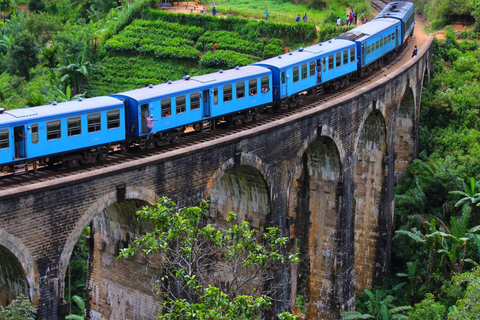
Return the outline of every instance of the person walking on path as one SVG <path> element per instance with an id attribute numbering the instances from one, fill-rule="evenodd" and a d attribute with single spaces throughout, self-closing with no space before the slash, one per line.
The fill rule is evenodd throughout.
<path id="1" fill-rule="evenodd" d="M 415 45 L 415 46 L 412 53 L 412 58 L 417 55 L 418 51 L 417 45 Z"/>
<path id="2" fill-rule="evenodd" d="M 298 23 L 300 22 L 300 17 L 298 13 L 295 21 Z"/>
<path id="3" fill-rule="evenodd" d="M 341 26 L 341 21 L 340 17 L 337 17 L 337 26 Z"/>
<path id="4" fill-rule="evenodd" d="M 348 26 L 350 22 L 348 13 L 346 16 L 346 25 Z"/>
<path id="5" fill-rule="evenodd" d="M 268 21 L 268 11 L 269 10 L 265 9 L 264 16 L 266 21 Z"/>
<path id="6" fill-rule="evenodd" d="M 308 18 L 307 15 L 307 13 L 305 13 L 303 17 L 303 22 L 306 23 Z"/>
<path id="7" fill-rule="evenodd" d="M 357 26 L 357 14 L 353 11 L 352 10 L 352 15 L 354 19 L 354 25 Z"/>
<path id="8" fill-rule="evenodd" d="M 212 15 L 215 16 L 216 16 L 217 11 L 214 5 L 212 8 Z"/>

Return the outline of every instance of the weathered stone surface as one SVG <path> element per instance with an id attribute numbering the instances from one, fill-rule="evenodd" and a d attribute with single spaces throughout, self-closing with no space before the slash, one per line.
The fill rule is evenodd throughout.
<path id="1" fill-rule="evenodd" d="M 338 319 L 340 311 L 354 308 L 354 292 L 375 284 L 389 269 L 395 171 L 404 169 L 395 163 L 395 153 L 400 164 L 409 162 L 416 151 L 418 111 L 424 74 L 428 72 L 431 55 L 431 40 L 419 53 L 418 57 L 375 83 L 337 99 L 266 125 L 181 149 L 86 173 L 0 192 L 0 245 L 8 250 L 22 266 L 31 297 L 39 306 L 39 319 L 59 319 L 59 305 L 64 292 L 67 267 L 73 248 L 87 225 L 105 226 L 107 232 L 94 232 L 88 298 L 90 309 L 87 319 L 148 319 L 159 302 L 138 285 L 138 278 L 145 280 L 152 277 L 141 260 L 114 261 L 120 240 L 124 241 L 140 231 L 125 219 L 122 223 L 111 218 L 105 219 L 104 209 L 117 203 L 117 190 L 125 188 L 125 199 L 153 202 L 160 196 L 169 196 L 181 206 L 196 205 L 202 199 L 210 197 L 221 211 L 211 214 L 217 216 L 225 214 L 224 209 L 236 211 L 261 227 L 270 225 L 278 227 L 291 237 L 292 251 L 299 245 L 303 263 L 297 268 L 279 270 L 277 280 L 292 283 L 278 292 L 274 312 L 290 307 L 288 300 L 300 293 L 306 293 L 308 319 Z M 104 245 L 94 245 L 103 241 Z"/>

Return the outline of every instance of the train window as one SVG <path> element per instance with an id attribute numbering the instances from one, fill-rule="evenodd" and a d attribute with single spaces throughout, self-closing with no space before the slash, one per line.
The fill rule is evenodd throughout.
<path id="1" fill-rule="evenodd" d="M 91 114 L 87 116 L 88 126 L 88 131 L 89 133 L 93 132 L 97 132 L 101 130 L 101 117 L 100 113 L 95 113 L 97 114 Z"/>
<path id="2" fill-rule="evenodd" d="M 380 47 L 383 47 L 383 38 L 380 38 Z"/>
<path id="3" fill-rule="evenodd" d="M 346 51 L 343 51 L 343 64 L 345 64 L 343 65 L 348 64 L 348 50 L 344 50 Z"/>
<path id="4" fill-rule="evenodd" d="M 299 80 L 299 69 L 298 67 L 294 67 L 293 70 L 293 82 L 298 82 Z"/>
<path id="5" fill-rule="evenodd" d="M 82 134 L 81 133 L 81 117 L 79 116 L 75 117 L 69 118 L 67 120 L 67 128 L 68 136 L 73 136 Z"/>
<path id="6" fill-rule="evenodd" d="M 366 46 L 367 54 L 370 54 L 370 46 L 368 45 Z"/>
<path id="7" fill-rule="evenodd" d="M 37 144 L 39 140 L 38 128 L 38 124 L 32 124 L 31 129 L 31 136 L 32 142 L 33 144 Z"/>
<path id="8" fill-rule="evenodd" d="M 311 61 L 309 64 L 310 72 L 310 77 L 315 76 L 315 61 Z"/>
<path id="9" fill-rule="evenodd" d="M 245 96 L 245 84 L 244 82 L 240 82 L 236 84 L 236 98 L 239 99 L 246 97 Z"/>
<path id="10" fill-rule="evenodd" d="M 341 61 L 342 63 L 341 58 L 341 53 L 339 52 L 337 53 L 336 54 L 336 67 L 340 67 L 341 65 Z"/>
<path id="11" fill-rule="evenodd" d="M 166 99 L 161 101 L 161 117 L 167 117 L 171 115 L 171 99 Z"/>
<path id="12" fill-rule="evenodd" d="M 303 64 L 301 67 L 301 79 L 303 80 L 307 78 L 308 73 L 307 64 Z"/>
<path id="13" fill-rule="evenodd" d="M 223 99 L 224 102 L 232 101 L 233 97 L 232 96 L 232 85 L 227 85 L 223 87 L 224 96 Z"/>
<path id="14" fill-rule="evenodd" d="M 214 96 L 214 104 L 217 105 L 218 103 L 218 88 L 214 88 L 213 92 Z"/>
<path id="15" fill-rule="evenodd" d="M 322 60 L 323 68 L 323 72 L 326 72 L 326 60 L 324 57 Z"/>
<path id="16" fill-rule="evenodd" d="M 391 36 L 389 33 L 388 38 L 388 43 L 392 42 L 391 41 Z"/>
<path id="17" fill-rule="evenodd" d="M 375 44 L 374 42 L 371 46 L 371 52 L 373 53 L 375 50 Z"/>
<path id="18" fill-rule="evenodd" d="M 107 129 L 112 129 L 121 127 L 120 126 L 120 111 L 118 110 L 107 111 Z"/>
<path id="19" fill-rule="evenodd" d="M 186 99 L 185 95 L 181 96 L 176 97 L 176 114 L 184 113 L 186 110 Z"/>
<path id="20" fill-rule="evenodd" d="M 9 129 L 0 129 L 0 149 L 4 149 L 9 148 Z"/>
<path id="21" fill-rule="evenodd" d="M 281 80 L 282 84 L 285 84 L 285 74 L 284 70 L 281 74 Z"/>
<path id="22" fill-rule="evenodd" d="M 200 93 L 193 93 L 191 94 L 190 95 L 190 110 L 200 109 Z"/>
<path id="23" fill-rule="evenodd" d="M 249 88 L 249 95 L 252 96 L 256 95 L 258 90 L 257 89 L 257 79 L 253 79 L 255 80 L 249 80 L 249 84 L 248 82 Z"/>
<path id="24" fill-rule="evenodd" d="M 387 42 L 387 38 L 385 35 L 384 39 L 384 43 L 386 46 Z"/>
<path id="25" fill-rule="evenodd" d="M 380 49 L 379 48 L 379 42 L 377 39 L 376 44 L 376 50 Z"/>
<path id="26" fill-rule="evenodd" d="M 264 93 L 269 92 L 270 90 L 269 81 L 269 77 L 262 77 L 261 80 L 261 92 Z"/>
<path id="27" fill-rule="evenodd" d="M 354 62 L 356 60 L 355 53 L 355 48 L 351 48 L 350 51 L 350 62 Z"/>
<path id="28" fill-rule="evenodd" d="M 392 33 L 392 41 L 396 40 L 395 39 L 395 33 Z"/>
<path id="29" fill-rule="evenodd" d="M 60 120 L 54 120 L 52 121 L 48 121 L 47 124 L 47 140 L 61 139 L 61 124 Z"/>
<path id="30" fill-rule="evenodd" d="M 333 55 L 330 55 L 328 58 L 328 69 L 331 70 L 332 70 L 334 66 L 334 62 Z"/>

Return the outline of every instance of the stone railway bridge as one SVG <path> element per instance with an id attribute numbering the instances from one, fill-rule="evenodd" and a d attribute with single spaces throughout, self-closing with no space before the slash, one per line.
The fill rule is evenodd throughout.
<path id="1" fill-rule="evenodd" d="M 117 251 L 143 230 L 131 212 L 123 208 L 129 203 L 135 206 L 155 202 L 159 197 L 168 196 L 181 206 L 196 205 L 202 199 L 211 199 L 211 217 L 220 221 L 228 211 L 234 211 L 260 229 L 267 225 L 280 227 L 291 239 L 292 251 L 298 247 L 302 260 L 298 268 L 289 268 L 279 274 L 279 279 L 290 281 L 279 293 L 281 300 L 275 307 L 276 311 L 290 307 L 287 301 L 298 294 L 306 296 L 306 319 L 338 319 L 340 311 L 354 308 L 355 293 L 379 283 L 390 267 L 395 180 L 417 153 L 419 109 L 423 82 L 429 74 L 433 37 L 430 37 L 416 57 L 400 68 L 365 87 L 311 109 L 262 126 L 208 142 L 118 165 L 48 182 L 41 182 L 0 192 L 0 304 L 4 304 L 20 293 L 25 293 L 39 306 L 38 319 L 63 319 L 68 308 L 62 298 L 67 287 L 67 266 L 73 250 L 84 229 L 90 225 L 92 230 L 88 241 L 91 253 L 87 278 L 87 319 L 154 319 L 160 304 L 151 293 L 156 271 L 146 267 L 145 261 L 139 257 L 128 260 L 116 260 Z"/>

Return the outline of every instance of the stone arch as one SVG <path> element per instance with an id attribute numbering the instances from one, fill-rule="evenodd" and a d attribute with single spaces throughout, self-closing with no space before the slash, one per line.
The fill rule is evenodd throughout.
<path id="1" fill-rule="evenodd" d="M 394 145 L 395 153 L 396 157 L 395 162 L 395 176 L 396 178 L 404 172 L 409 163 L 413 160 L 415 152 L 416 132 L 416 127 L 415 123 L 416 118 L 415 95 L 413 90 L 411 87 L 407 87 L 397 110 L 396 121 L 396 129 Z"/>
<path id="2" fill-rule="evenodd" d="M 295 245 L 301 256 L 301 262 L 298 268 L 292 268 L 292 298 L 300 294 L 304 295 L 306 302 L 305 310 L 307 319 L 318 319 L 335 318 L 339 316 L 330 312 L 335 309 L 326 306 L 335 304 L 333 296 L 335 259 L 336 253 L 336 231 L 339 223 L 341 202 L 341 193 L 338 188 L 342 181 L 342 167 L 340 151 L 336 142 L 329 136 L 322 135 L 315 138 L 304 151 L 301 163 L 290 192 L 290 206 L 289 210 L 293 223 L 290 229 L 290 236 L 298 239 Z M 322 128 L 321 133 L 333 133 L 327 129 Z"/>
<path id="3" fill-rule="evenodd" d="M 219 222 L 224 221 L 227 217 L 228 212 L 236 212 L 240 219 L 245 219 L 251 222 L 254 227 L 261 228 L 265 225 L 266 217 L 271 213 L 270 186 L 267 166 L 263 163 L 261 159 L 252 154 L 243 153 L 238 156 L 236 163 L 234 159 L 229 159 L 216 171 L 207 184 L 205 191 L 205 196 L 210 199 L 210 216 Z"/>
<path id="4" fill-rule="evenodd" d="M 61 285 L 60 294 L 63 298 L 64 279 L 73 249 L 82 233 L 92 220 L 104 210 L 111 205 L 117 202 L 117 191 L 113 191 L 106 194 L 96 200 L 85 212 L 75 225 L 64 246 L 59 262 L 59 284 Z M 158 200 L 158 195 L 152 190 L 141 187 L 126 187 L 125 200 L 131 199 L 134 200 L 136 199 L 144 201 L 148 203 L 153 203 Z"/>
<path id="5" fill-rule="evenodd" d="M 382 254 L 385 250 L 385 237 L 381 222 L 385 220 L 386 210 L 386 187 L 387 181 L 385 173 L 387 169 L 383 160 L 387 146 L 387 132 L 385 118 L 380 110 L 374 109 L 367 117 L 361 129 L 355 150 L 354 179 L 356 186 L 354 194 L 355 200 L 355 229 L 354 227 L 356 291 L 360 292 L 367 288 L 371 288 L 375 281 L 380 277 L 386 266 Z"/>
<path id="6" fill-rule="evenodd" d="M 40 296 L 39 285 L 40 276 L 38 272 L 36 264 L 32 256 L 21 240 L 3 229 L 0 229 L 0 255 L 3 259 L 0 259 L 0 276 L 2 279 L 6 277 L 11 278 L 12 284 L 15 287 L 13 291 L 17 294 L 22 293 L 30 297 L 33 304 L 38 304 Z M 11 268 L 19 268 L 22 270 L 16 274 L 8 273 Z M 0 282 L 0 295 L 3 295 L 4 284 Z M 8 269 L 7 264 L 12 267 Z M 2 305 L 2 301 L 0 301 L 0 305 Z"/>

